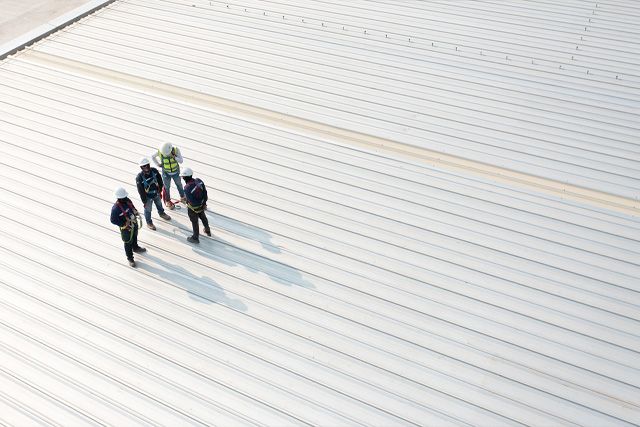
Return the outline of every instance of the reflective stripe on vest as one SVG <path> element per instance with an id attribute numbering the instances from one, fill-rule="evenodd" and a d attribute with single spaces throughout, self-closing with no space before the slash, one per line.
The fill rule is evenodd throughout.
<path id="1" fill-rule="evenodd" d="M 158 151 L 160 159 L 162 164 L 163 170 L 169 173 L 173 173 L 177 172 L 179 167 L 178 163 L 173 155 L 175 155 L 175 146 L 171 151 L 171 156 L 165 156 L 159 151 Z"/>

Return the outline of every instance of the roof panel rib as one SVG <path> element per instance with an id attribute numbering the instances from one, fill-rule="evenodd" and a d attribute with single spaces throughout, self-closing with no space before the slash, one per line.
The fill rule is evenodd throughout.
<path id="1" fill-rule="evenodd" d="M 632 199 L 638 197 L 640 148 L 638 144 L 638 29 L 633 2 L 457 1 L 235 1 L 121 0 L 0 63 L 0 187 L 4 191 L 0 251 L 0 424 L 87 425 L 510 425 L 640 425 L 640 224 L 638 217 L 467 170 L 454 169 L 381 146 L 357 144 L 348 137 L 350 131 Z M 158 231 L 141 230 L 140 240 L 147 249 L 135 270 L 126 265 L 119 233 L 107 220 L 115 186 L 124 186 L 141 210 L 134 181 L 138 160 L 166 141 L 174 143 L 209 190 L 208 216 L 214 234 L 194 247 L 185 242 L 192 229 L 184 206 L 171 212 L 172 221 L 155 221 Z"/>

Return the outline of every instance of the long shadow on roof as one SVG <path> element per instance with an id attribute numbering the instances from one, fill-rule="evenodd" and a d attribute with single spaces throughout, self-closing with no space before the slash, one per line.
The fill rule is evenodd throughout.
<path id="1" fill-rule="evenodd" d="M 173 285 L 183 289 L 187 292 L 188 296 L 195 301 L 209 304 L 214 303 L 218 303 L 240 311 L 246 311 L 247 307 L 241 300 L 229 297 L 221 286 L 215 281 L 207 276 L 199 276 L 195 275 L 180 265 L 170 263 L 158 257 L 151 255 L 147 252 L 143 257 L 154 264 L 143 262 L 138 264 L 138 268 L 142 269 L 169 282 Z M 162 266 L 163 268 L 154 267 L 155 265 Z"/>
<path id="2" fill-rule="evenodd" d="M 239 265 L 253 273 L 262 273 L 267 275 L 275 282 L 289 286 L 299 286 L 307 288 L 316 288 L 312 283 L 304 279 L 300 271 L 289 265 L 274 259 L 281 253 L 280 248 L 271 243 L 271 234 L 263 229 L 229 217 L 209 212 L 208 216 L 213 234 L 213 238 L 202 238 L 200 246 L 194 246 L 193 249 L 197 254 L 208 258 L 215 262 L 220 262 L 230 266 Z M 221 229 L 260 244 L 264 250 L 257 253 L 240 247 L 220 237 L 216 231 Z"/>

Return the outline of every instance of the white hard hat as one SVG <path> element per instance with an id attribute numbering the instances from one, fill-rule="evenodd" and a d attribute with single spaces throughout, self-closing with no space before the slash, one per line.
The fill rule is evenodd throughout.
<path id="1" fill-rule="evenodd" d="M 118 199 L 120 199 L 128 197 L 128 194 L 126 190 L 122 187 L 118 187 L 114 192 L 115 197 Z"/>
<path id="2" fill-rule="evenodd" d="M 139 166 L 149 165 L 150 163 L 149 159 L 145 157 L 144 157 L 142 158 L 141 158 L 138 164 L 139 164 Z"/>
<path id="3" fill-rule="evenodd" d="M 159 150 L 164 156 L 168 156 L 170 153 L 173 147 L 171 143 L 167 142 L 164 143 L 159 146 Z"/>
<path id="4" fill-rule="evenodd" d="M 183 168 L 182 167 L 180 174 L 181 177 L 190 176 L 194 175 L 193 174 L 193 172 L 191 168 L 187 167 Z"/>

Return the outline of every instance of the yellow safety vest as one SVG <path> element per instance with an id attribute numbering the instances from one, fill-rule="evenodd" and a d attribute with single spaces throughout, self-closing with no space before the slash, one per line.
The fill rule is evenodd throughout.
<path id="1" fill-rule="evenodd" d="M 171 156 L 164 156 L 159 150 L 158 152 L 162 165 L 164 171 L 168 173 L 174 173 L 178 171 L 179 165 L 174 156 L 176 148 L 174 147 L 171 151 Z"/>

